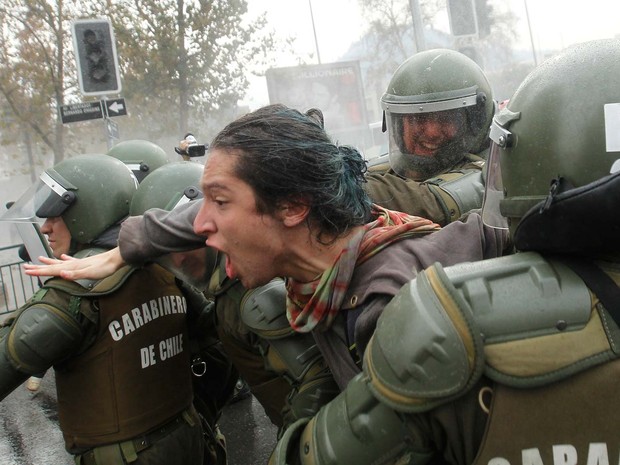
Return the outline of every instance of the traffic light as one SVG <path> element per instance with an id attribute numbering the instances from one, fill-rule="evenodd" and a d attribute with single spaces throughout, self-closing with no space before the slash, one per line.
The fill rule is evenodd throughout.
<path id="1" fill-rule="evenodd" d="M 114 34 L 110 21 L 106 19 L 86 19 L 74 21 L 72 25 L 72 34 L 77 66 L 80 90 L 83 95 L 102 95 L 120 92 L 121 86 Z"/>
<path id="2" fill-rule="evenodd" d="M 473 36 L 478 34 L 478 28 L 475 4 L 475 0 L 447 0 L 447 7 L 448 15 L 451 31 L 453 36 Z"/>
<path id="3" fill-rule="evenodd" d="M 488 0 L 475 0 L 475 5 L 477 21 L 479 32 L 480 37 L 486 37 L 490 34 L 491 30 L 491 25 L 493 21 L 493 13 L 494 13 L 492 5 L 489 5 Z"/>

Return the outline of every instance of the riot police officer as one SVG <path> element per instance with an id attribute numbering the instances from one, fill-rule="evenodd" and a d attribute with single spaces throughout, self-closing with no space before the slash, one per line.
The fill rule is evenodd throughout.
<path id="1" fill-rule="evenodd" d="M 458 219 L 462 214 L 481 206 L 484 188 L 482 173 L 489 129 L 494 110 L 491 87 L 484 73 L 476 63 L 461 53 L 447 49 L 434 49 L 417 53 L 401 64 L 394 73 L 381 100 L 383 111 L 383 128 L 389 135 L 389 154 L 370 161 L 366 189 L 373 201 L 387 208 L 429 218 L 442 225 Z"/>
<path id="2" fill-rule="evenodd" d="M 188 302 L 204 304 L 206 300 L 185 293 L 177 286 L 173 275 L 156 264 L 139 269 L 125 267 L 105 280 L 73 282 L 50 278 L 0 331 L 0 398 L 4 398 L 30 375 L 54 367 L 57 391 L 59 421 L 67 449 L 80 464 L 119 465 L 127 463 L 172 464 L 202 463 L 203 445 L 199 418 L 192 406 L 192 387 L 189 369 L 189 355 L 186 347 Z M 45 171 L 37 183 L 2 216 L 5 221 L 35 221 L 37 217 L 45 220 L 41 230 L 46 235 L 54 255 L 89 256 L 114 247 L 121 221 L 128 216 L 130 202 L 137 186 L 135 177 L 121 161 L 106 155 L 83 155 L 66 160 Z"/>
<path id="3" fill-rule="evenodd" d="M 277 447 L 273 463 L 331 464 L 398 463 L 423 464 L 432 460 L 452 464 L 604 463 L 619 454 L 617 436 L 620 406 L 616 390 L 620 369 L 617 347 L 620 331 L 619 298 L 620 266 L 618 203 L 620 191 L 620 41 L 616 39 L 581 43 L 546 61 L 526 78 L 504 109 L 493 120 L 488 186 L 482 217 L 494 228 L 508 226 L 518 252 L 504 257 L 445 267 L 435 263 L 404 287 L 384 311 L 365 354 L 364 371 L 351 382 L 345 391 L 312 419 L 291 427 Z"/>

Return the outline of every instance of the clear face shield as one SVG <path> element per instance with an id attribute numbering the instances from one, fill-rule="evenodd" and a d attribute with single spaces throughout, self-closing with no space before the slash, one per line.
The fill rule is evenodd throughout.
<path id="1" fill-rule="evenodd" d="M 400 175 L 411 179 L 424 180 L 448 169 L 461 159 L 465 153 L 465 139 L 469 139 L 467 108 L 477 105 L 476 89 L 471 89 L 470 95 L 439 101 L 419 103 L 390 103 L 383 100 L 382 104 L 384 111 L 385 121 L 389 136 L 389 155 L 391 168 Z"/>
<path id="2" fill-rule="evenodd" d="M 0 216 L 0 221 L 13 222 L 33 263 L 40 263 L 36 257 L 42 256 L 53 257 L 53 254 L 45 237 L 40 231 L 40 226 L 45 218 L 61 216 L 74 202 L 76 198 L 75 192 L 68 190 L 52 178 L 48 173 L 44 171 L 36 183 L 32 186 Z"/>
<path id="3" fill-rule="evenodd" d="M 200 291 L 207 291 L 211 277 L 215 271 L 217 264 L 217 250 L 205 246 L 199 248 L 187 251 L 170 253 L 157 258 L 155 262 L 162 266 L 173 274 L 180 280 L 192 286 Z M 197 188 L 193 186 L 187 186 L 180 197 L 175 196 L 165 210 L 170 210 L 202 197 L 202 192 Z"/>
<path id="4" fill-rule="evenodd" d="M 494 121 L 491 127 L 490 136 L 492 142 L 489 155 L 486 164 L 486 183 L 482 209 L 482 217 L 483 221 L 487 226 L 498 229 L 508 229 L 508 223 L 507 218 L 502 215 L 500 210 L 501 202 L 505 197 L 504 192 L 500 161 L 500 153 L 501 149 L 506 147 L 512 142 L 512 134 L 500 126 Z"/>
<path id="5" fill-rule="evenodd" d="M 61 216 L 76 200 L 76 195 L 73 190 L 69 190 L 55 180 L 45 171 L 36 183 L 32 186 L 0 217 L 0 221 L 21 222 L 38 222 L 42 219 Z M 75 187 L 66 182 L 67 187 L 75 189 Z"/>
<path id="6" fill-rule="evenodd" d="M 207 246 L 188 251 L 171 253 L 158 258 L 154 261 L 172 273 L 180 280 L 192 286 L 200 291 L 207 291 L 209 283 L 217 265 L 217 251 Z"/>

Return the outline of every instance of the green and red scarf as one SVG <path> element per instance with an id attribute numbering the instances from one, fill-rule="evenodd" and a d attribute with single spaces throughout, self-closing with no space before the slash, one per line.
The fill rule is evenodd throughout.
<path id="1" fill-rule="evenodd" d="M 291 279 L 287 279 L 287 316 L 291 326 L 296 332 L 309 332 L 317 328 L 324 329 L 330 327 L 342 304 L 355 268 L 393 242 L 417 235 L 424 235 L 440 229 L 440 226 L 428 219 L 386 209 L 377 205 L 373 205 L 373 213 L 375 220 L 367 224 L 354 235 L 336 259 L 333 265 L 327 269 L 314 281 L 305 283 L 296 282 Z"/>

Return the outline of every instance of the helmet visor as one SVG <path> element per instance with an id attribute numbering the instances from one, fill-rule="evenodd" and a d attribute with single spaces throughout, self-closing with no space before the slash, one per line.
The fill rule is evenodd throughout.
<path id="1" fill-rule="evenodd" d="M 465 152 L 463 142 L 468 131 L 467 116 L 463 108 L 445 110 L 429 113 L 394 113 L 386 112 L 386 120 L 389 136 L 389 156 L 392 169 L 402 176 L 418 180 L 423 180 L 448 169 L 464 156 Z"/>
<path id="2" fill-rule="evenodd" d="M 498 229 L 508 229 L 507 219 L 501 215 L 500 208 L 500 204 L 504 197 L 504 193 L 499 155 L 500 148 L 494 141 L 491 145 L 490 153 L 486 165 L 486 182 L 482 210 L 482 217 L 483 221 L 487 226 Z"/>
<path id="3" fill-rule="evenodd" d="M 157 258 L 155 261 L 173 274 L 180 280 L 192 286 L 201 291 L 207 290 L 212 275 L 215 270 L 217 255 L 217 251 L 209 247 L 202 247 L 197 249 L 181 252 L 173 252 Z"/>
<path id="4" fill-rule="evenodd" d="M 66 189 L 46 172 L 41 174 L 39 180 L 33 185 L 0 217 L 0 221 L 23 222 L 37 222 L 39 218 L 57 217 L 62 215 L 74 202 L 76 198 L 75 192 Z"/>

